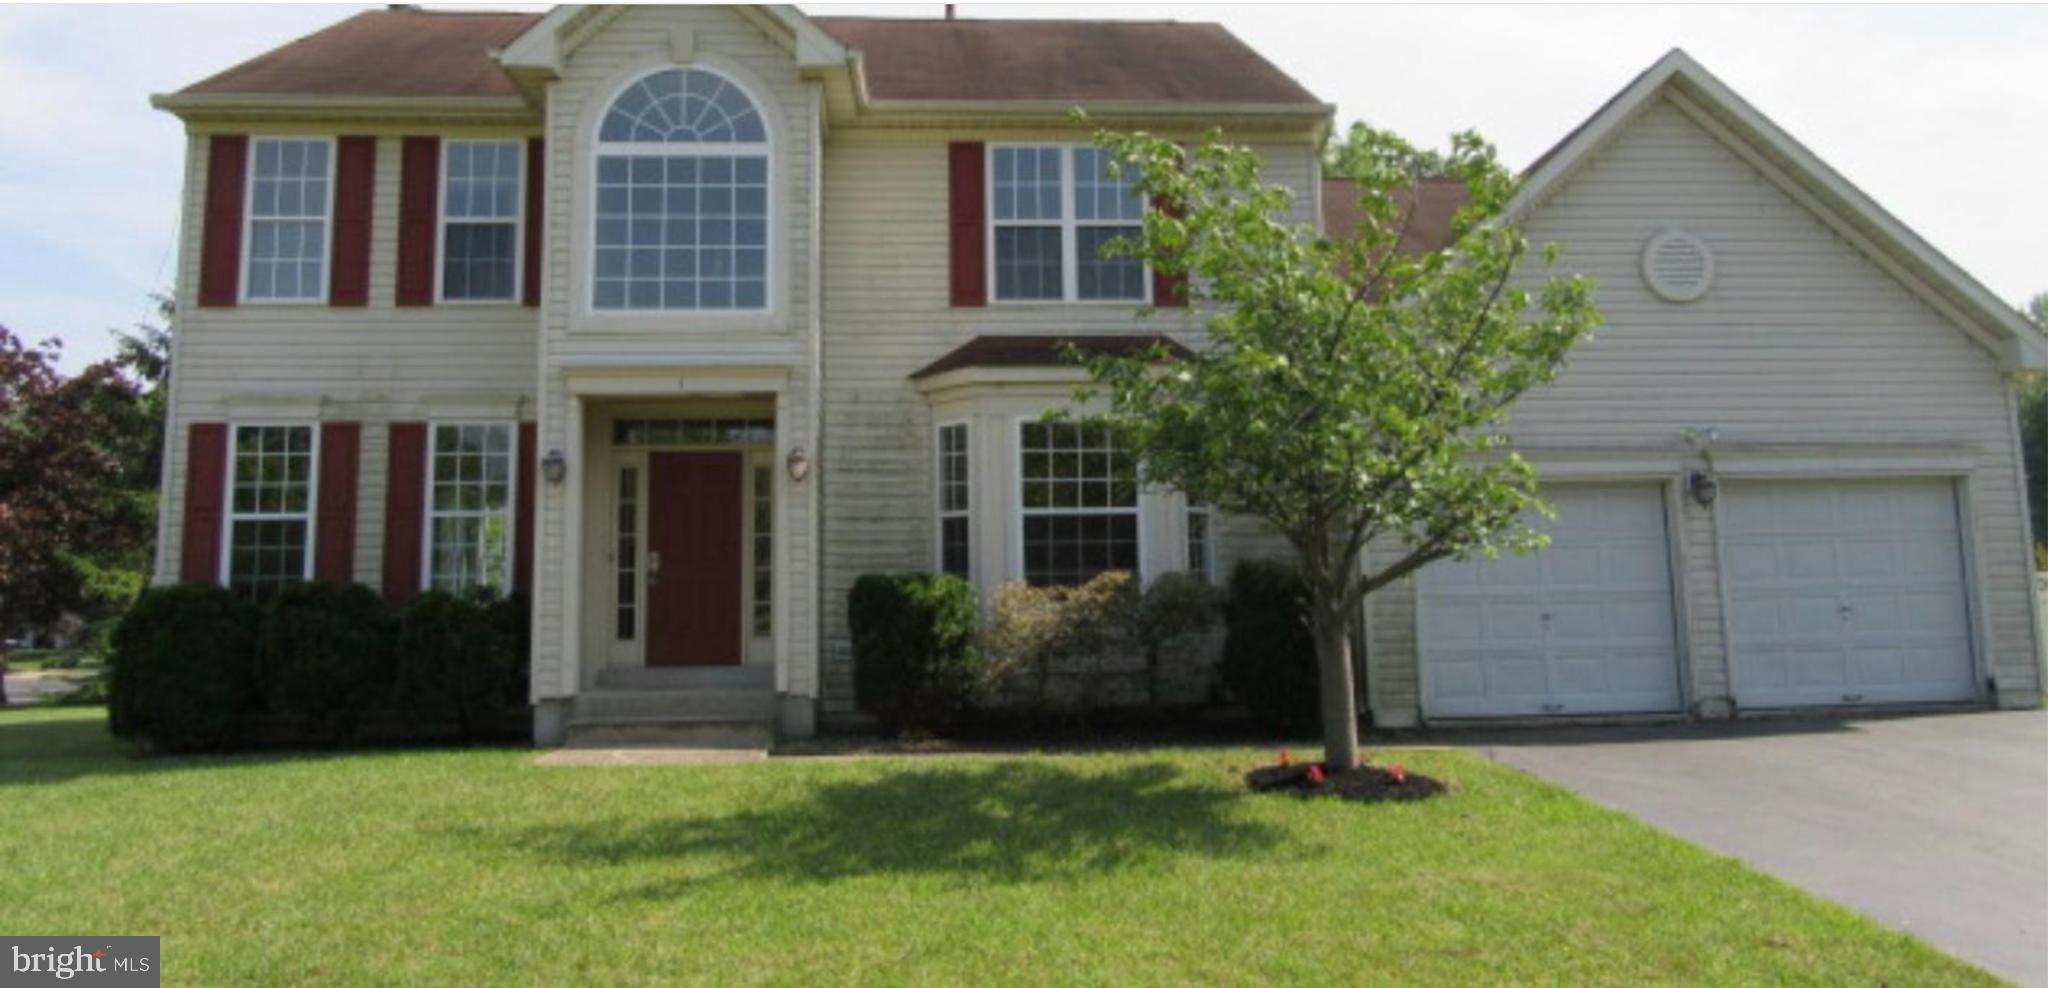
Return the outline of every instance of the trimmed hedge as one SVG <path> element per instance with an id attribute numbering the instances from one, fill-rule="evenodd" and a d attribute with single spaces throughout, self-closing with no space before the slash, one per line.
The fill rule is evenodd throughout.
<path id="1" fill-rule="evenodd" d="M 386 741 L 458 736 L 473 740 L 504 735 L 519 723 L 513 715 L 525 704 L 528 647 L 527 610 L 520 599 L 456 599 L 440 593 L 420 596 L 399 615 L 370 589 L 353 584 L 313 583 L 291 586 L 263 605 L 216 586 L 192 585 L 148 588 L 113 631 L 109 679 L 110 726 L 116 734 L 164 751 L 230 750 L 294 744 L 328 745 L 372 738 Z"/>
<path id="2" fill-rule="evenodd" d="M 525 607 L 517 600 L 461 597 L 438 591 L 421 594 L 400 611 L 396 635 L 396 684 L 392 702 L 400 715 L 417 724 L 444 726 L 465 739 L 478 740 L 491 736 L 506 710 L 524 702 L 527 684 Z"/>
<path id="3" fill-rule="evenodd" d="M 262 682 L 268 710 L 294 723 L 300 735 L 313 743 L 338 743 L 353 739 L 366 714 L 386 697 L 393 679 L 392 618 L 382 598 L 362 585 L 314 582 L 292 585 L 279 592 L 269 607 L 260 649 Z"/>
<path id="4" fill-rule="evenodd" d="M 1305 584 L 1294 566 L 1276 561 L 1248 561 L 1239 564 L 1232 573 L 1224 605 L 1224 619 L 1227 631 L 1220 673 L 1226 690 L 1249 710 L 1264 728 L 1290 736 L 1307 735 L 1320 728 L 1319 675 L 1314 641 L 1307 620 L 1308 597 Z"/>
<path id="5" fill-rule="evenodd" d="M 978 630 L 979 606 L 973 586 L 959 577 L 937 574 L 866 575 L 858 579 L 849 593 L 849 617 L 855 661 L 854 684 L 857 705 L 877 719 L 886 731 L 942 731 L 951 727 L 972 707 L 981 683 L 981 660 L 974 643 Z"/>
<path id="6" fill-rule="evenodd" d="M 109 659 L 109 726 L 117 736 L 141 740 L 165 751 L 207 751 L 243 745 L 261 701 L 255 676 L 260 607 L 218 586 L 184 585 L 145 589 L 114 631 Z"/>

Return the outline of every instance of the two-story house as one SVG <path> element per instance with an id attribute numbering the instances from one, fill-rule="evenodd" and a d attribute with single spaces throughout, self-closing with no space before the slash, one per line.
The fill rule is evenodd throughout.
<path id="1" fill-rule="evenodd" d="M 388 10 L 364 13 L 155 101 L 189 132 L 159 581 L 217 581 L 255 595 L 297 579 L 358 580 L 400 600 L 421 590 L 489 587 L 530 597 L 535 739 L 669 737 L 745 722 L 795 737 L 852 710 L 845 592 L 861 573 L 943 569 L 989 590 L 1002 581 L 1072 582 L 1107 569 L 1223 573 L 1234 560 L 1274 551 L 1255 526 L 1135 485 L 1113 438 L 1038 417 L 1068 400 L 1078 372 L 1059 363 L 1054 340 L 1129 347 L 1165 335 L 1199 347 L 1203 326 L 1166 281 L 1095 248 L 1133 228 L 1144 208 L 1066 117 L 1078 105 L 1099 125 L 1194 139 L 1210 125 L 1261 151 L 1268 177 L 1296 189 L 1300 219 L 1342 223 L 1348 189 L 1322 180 L 1318 156 L 1335 111 L 1217 25 L 1189 23 L 812 18 L 789 6 L 589 7 L 533 14 Z M 1534 167 L 1521 218 L 1598 276 L 1612 325 L 1518 419 L 1517 437 L 1555 484 L 1557 548 L 1531 561 L 1448 565 L 1379 597 L 1368 610 L 1368 699 L 1378 721 L 1605 712 L 1700 713 L 1817 703 L 2031 701 L 2041 689 L 2008 373 L 2039 363 L 2039 335 L 1684 57 L 1674 52 Z"/>

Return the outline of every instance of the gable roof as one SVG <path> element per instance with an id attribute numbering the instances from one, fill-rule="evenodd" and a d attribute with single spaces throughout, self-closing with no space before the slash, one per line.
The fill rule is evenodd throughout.
<path id="1" fill-rule="evenodd" d="M 1322 106 L 1315 96 L 1219 24 L 1170 21 L 915 19 L 822 16 L 812 19 L 819 27 L 863 55 L 867 86 L 872 99 L 887 101 L 1028 101 L 1256 104 Z"/>
<path id="2" fill-rule="evenodd" d="M 498 64 L 493 52 L 506 46 L 543 17 L 529 13 L 388 9 L 367 11 L 272 50 L 178 91 L 180 95 L 241 96 L 487 97 L 519 98 L 519 91 Z"/>
<path id="3" fill-rule="evenodd" d="M 1401 239 L 1400 248 L 1405 251 L 1418 252 L 1438 250 L 1450 244 L 1451 224 L 1455 214 L 1468 200 L 1468 190 L 1461 180 L 1453 178 L 1432 178 L 1418 183 L 1402 198 L 1412 198 L 1414 208 Z M 1324 235 L 1335 238 L 1349 237 L 1361 220 L 1355 179 L 1338 177 L 1322 179 L 1322 214 Z"/>
<path id="4" fill-rule="evenodd" d="M 1711 134 L 1932 307 L 1990 350 L 2007 370 L 2048 368 L 2048 335 L 1884 209 L 1680 49 L 1673 49 L 1643 72 L 1532 164 L 1523 176 L 1523 185 L 1508 210 L 1509 218 L 1522 219 L 1560 189 L 1642 111 L 1662 98 L 1669 98 Z"/>
<path id="5" fill-rule="evenodd" d="M 1119 103 L 1272 106 L 1321 111 L 1327 109 L 1311 93 L 1218 24 L 1157 21 L 932 20 L 853 17 L 806 17 L 793 7 L 771 4 L 746 11 L 796 35 L 798 50 L 822 62 L 843 61 L 856 51 L 869 99 L 915 103 Z M 521 91 L 506 68 L 548 63 L 554 56 L 555 34 L 585 8 L 564 5 L 547 14 L 396 8 L 363 12 L 179 90 L 169 104 L 197 97 L 519 99 Z"/>

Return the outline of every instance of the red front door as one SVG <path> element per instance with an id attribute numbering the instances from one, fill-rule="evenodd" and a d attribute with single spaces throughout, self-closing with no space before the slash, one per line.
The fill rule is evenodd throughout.
<path id="1" fill-rule="evenodd" d="M 743 459 L 739 453 L 653 453 L 650 469 L 646 663 L 651 666 L 740 664 L 742 652 Z"/>

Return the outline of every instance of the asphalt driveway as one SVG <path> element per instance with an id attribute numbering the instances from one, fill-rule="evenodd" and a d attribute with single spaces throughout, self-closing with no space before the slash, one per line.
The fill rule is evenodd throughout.
<path id="1" fill-rule="evenodd" d="M 1491 735 L 1463 739 L 1500 761 L 1551 781 L 1713 850 L 1727 854 L 2022 984 L 2048 987 L 2048 711 L 2035 710 L 1838 721 L 1790 721 Z"/>

